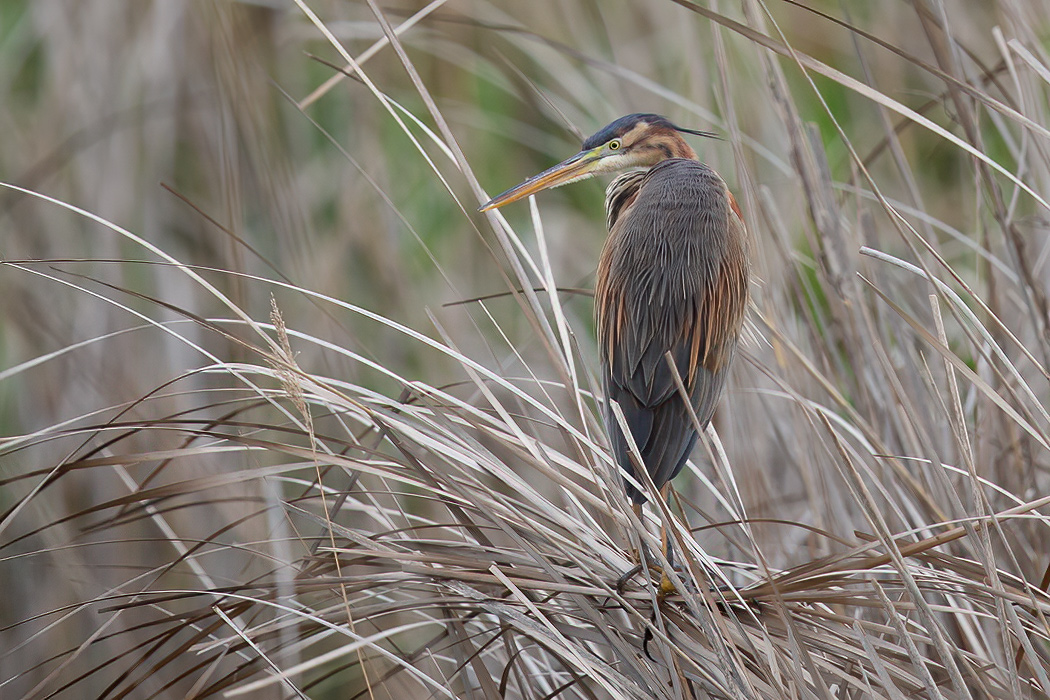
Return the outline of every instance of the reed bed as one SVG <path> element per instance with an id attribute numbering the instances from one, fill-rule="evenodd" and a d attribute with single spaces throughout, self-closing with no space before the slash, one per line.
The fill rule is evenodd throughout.
<path id="1" fill-rule="evenodd" d="M 785 2 L 428 2 L 88 3 L 43 0 L 0 4 L 0 259 L 0 697 L 505 698 L 1050 698 L 1050 204 L 1050 9 L 1037 3 L 879 0 L 865 5 Z M 602 238 L 601 183 L 576 185 L 484 217 L 474 211 L 490 195 L 574 152 L 576 141 L 622 113 L 651 110 L 725 138 L 696 145 L 736 192 L 753 238 L 755 273 L 747 339 L 719 411 L 668 503 L 650 502 L 639 521 L 628 506 L 599 421 L 590 288 Z M 616 585 L 644 548 L 659 552 L 658 527 L 669 528 L 680 566 L 667 570 L 677 591 L 661 600 L 650 568 Z"/>

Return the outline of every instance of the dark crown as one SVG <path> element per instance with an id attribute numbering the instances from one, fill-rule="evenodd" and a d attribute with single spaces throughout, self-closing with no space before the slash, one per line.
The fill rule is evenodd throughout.
<path id="1" fill-rule="evenodd" d="M 620 117 L 590 137 L 583 143 L 582 150 L 587 150 L 595 148 L 611 140 L 628 132 L 640 122 L 646 122 L 652 128 L 664 129 L 707 137 L 718 138 L 716 134 L 677 126 L 664 117 L 656 114 L 646 113 L 637 113 Z"/>

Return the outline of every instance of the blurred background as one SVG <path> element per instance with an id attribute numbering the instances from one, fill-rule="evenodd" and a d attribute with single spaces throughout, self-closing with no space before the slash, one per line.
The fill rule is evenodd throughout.
<path id="1" fill-rule="evenodd" d="M 211 587 L 230 586 L 269 575 L 274 561 L 297 562 L 294 527 L 263 506 L 295 485 L 265 480 L 261 470 L 288 464 L 262 444 L 226 452 L 214 426 L 253 436 L 264 419 L 234 412 L 246 400 L 238 368 L 269 365 L 258 330 L 278 307 L 299 369 L 391 404 L 417 381 L 483 405 L 465 357 L 522 388 L 601 442 L 591 398 L 597 364 L 588 294 L 605 234 L 602 180 L 547 192 L 539 196 L 540 234 L 525 202 L 505 209 L 506 233 L 474 210 L 491 196 L 576 152 L 581 140 L 623 113 L 652 112 L 723 138 L 691 142 L 737 194 L 753 237 L 754 279 L 750 337 L 715 422 L 737 485 L 754 527 L 751 534 L 777 569 L 825 555 L 882 517 L 888 530 L 903 533 L 1010 507 L 1046 493 L 1050 264 L 1047 108 L 1050 5 L 1012 0 L 826 2 L 817 1 L 450 0 L 432 3 L 313 0 L 303 3 L 360 65 L 370 84 L 338 72 L 347 62 L 295 2 L 1 0 L 0 5 L 0 182 L 0 248 L 0 697 L 151 697 L 201 692 L 200 671 L 150 653 L 156 610 L 110 617 L 104 611 L 142 590 L 206 585 L 185 557 L 200 542 L 225 542 L 221 555 L 199 562 Z M 1004 569 L 1037 585 L 1046 569 L 1046 524 L 1034 517 L 1010 525 L 989 547 L 1004 554 Z M 554 352 L 541 328 L 557 324 L 548 294 L 536 304 L 507 292 L 524 286 L 515 266 L 538 288 L 549 271 L 572 339 L 570 352 Z M 535 439 L 571 454 L 568 435 L 506 389 L 494 388 Z M 713 522 L 730 517 L 711 489 L 694 475 L 675 482 L 682 496 Z M 705 531 L 697 539 L 719 557 L 741 555 L 731 538 Z M 522 478 L 555 503 L 563 485 L 521 468 Z M 316 418 L 318 431 L 355 433 L 334 414 Z M 396 29 L 411 72 L 386 39 L 380 18 Z M 419 341 L 382 318 L 453 348 L 460 358 Z M 560 391 L 567 360 L 579 374 L 578 391 Z M 190 440 L 177 421 L 215 421 Z M 911 269 L 860 253 L 863 245 L 907 262 Z M 186 498 L 135 494 L 168 484 Z M 163 502 L 169 532 L 148 516 Z M 321 682 L 310 697 L 345 697 Z"/>

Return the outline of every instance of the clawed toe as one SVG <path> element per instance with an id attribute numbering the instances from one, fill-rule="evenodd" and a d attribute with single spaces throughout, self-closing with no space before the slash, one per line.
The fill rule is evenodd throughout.
<path id="1" fill-rule="evenodd" d="M 615 586 L 617 592 L 622 595 L 624 593 L 627 582 L 642 570 L 642 564 L 640 563 L 635 565 L 617 579 Z"/>

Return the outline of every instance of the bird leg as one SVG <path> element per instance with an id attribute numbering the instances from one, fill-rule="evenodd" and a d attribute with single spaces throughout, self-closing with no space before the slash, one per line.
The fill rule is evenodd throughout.
<path id="1" fill-rule="evenodd" d="M 616 590 L 622 594 L 628 581 L 641 571 L 643 567 L 650 563 L 651 559 L 647 554 L 646 546 L 643 541 L 641 550 L 637 552 L 639 563 L 631 568 L 617 579 Z M 657 593 L 660 600 L 677 590 L 667 575 L 664 568 L 653 563 L 651 567 L 660 573 L 660 580 Z M 662 523 L 660 527 L 661 546 L 669 565 L 673 567 L 673 550 L 670 545 L 668 531 Z M 641 523 L 642 506 L 638 504 L 631 504 L 634 511 Z M 666 501 L 670 485 L 668 484 L 660 489 L 660 496 Z"/>
<path id="2" fill-rule="evenodd" d="M 669 566 L 673 568 L 673 550 L 670 545 L 668 532 L 665 524 L 661 522 L 660 530 L 661 536 L 661 545 Z M 676 590 L 674 585 L 668 577 L 666 572 L 661 567 L 661 578 L 657 595 L 660 600 L 672 593 Z M 665 484 L 660 490 L 660 496 L 666 504 L 670 484 Z"/>

